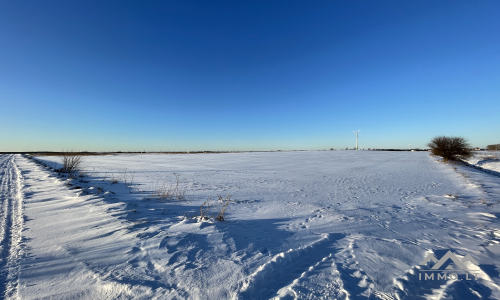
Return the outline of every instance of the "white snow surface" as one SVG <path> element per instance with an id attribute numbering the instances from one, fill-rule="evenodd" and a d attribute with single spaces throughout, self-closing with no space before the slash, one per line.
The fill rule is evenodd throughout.
<path id="1" fill-rule="evenodd" d="M 20 155 L 0 155 L 1 197 L 1 290 L 5 299 L 500 299 L 500 224 L 499 219 L 500 177 L 469 166 L 440 163 L 424 152 L 327 151 L 228 153 L 222 154 L 133 154 L 85 156 L 85 176 L 71 179 Z M 479 263 L 474 280 L 419 280 L 420 272 L 431 267 L 418 265 L 430 252 L 439 258 L 449 251 L 462 258 L 469 254 Z M 200 221 L 193 216 L 207 199 L 228 195 L 232 198 L 226 221 Z M 152 191 L 164 182 L 175 183 L 174 173 L 179 175 L 181 189 L 188 192 L 188 201 L 151 199 Z M 60 167 L 59 157 L 44 156 L 35 158 L 51 167 Z"/>
<path id="2" fill-rule="evenodd" d="M 478 151 L 474 153 L 472 157 L 466 161 L 473 165 L 493 172 L 490 172 L 500 177 L 500 151 Z"/>

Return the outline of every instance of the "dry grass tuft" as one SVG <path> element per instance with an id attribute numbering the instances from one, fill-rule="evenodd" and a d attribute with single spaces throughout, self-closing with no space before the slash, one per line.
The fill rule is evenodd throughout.
<path id="1" fill-rule="evenodd" d="M 229 205 L 231 201 L 231 197 L 229 194 L 224 200 L 221 195 L 218 195 L 218 199 L 219 201 L 220 207 L 215 218 L 216 220 L 221 221 L 225 221 L 225 215 L 226 211 L 229 207 Z"/>
<path id="2" fill-rule="evenodd" d="M 174 174 L 176 180 L 172 183 L 166 181 L 162 181 L 158 180 L 153 186 L 152 190 L 153 192 L 151 198 L 159 200 L 177 200 L 182 201 L 186 200 L 187 196 L 187 190 L 181 187 L 180 182 L 180 178 L 179 174 Z"/>
<path id="3" fill-rule="evenodd" d="M 209 197 L 209 199 L 203 203 L 200 207 L 200 215 L 198 216 L 199 220 L 209 220 L 209 219 L 214 216 L 211 213 L 211 208 L 213 205 L 213 203 L 210 203 L 211 197 Z"/>
<path id="4" fill-rule="evenodd" d="M 207 200 L 201 205 L 199 211 L 199 215 L 194 214 L 194 217 L 201 221 L 205 220 L 206 221 L 213 219 L 221 222 L 226 221 L 226 211 L 229 209 L 229 205 L 231 201 L 231 196 L 229 195 L 225 198 L 218 194 L 217 208 L 216 206 L 217 211 L 214 213 L 212 213 L 212 208 L 217 204 L 213 202 L 211 197 L 209 196 Z"/>

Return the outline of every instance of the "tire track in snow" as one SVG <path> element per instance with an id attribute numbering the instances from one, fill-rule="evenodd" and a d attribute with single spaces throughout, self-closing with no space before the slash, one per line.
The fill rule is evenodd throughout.
<path id="1" fill-rule="evenodd" d="M 0 201 L 1 205 L 0 218 L 0 288 L 2 299 L 16 299 L 18 291 L 19 259 L 21 255 L 21 244 L 23 221 L 22 205 L 23 201 L 21 190 L 22 186 L 21 179 L 21 174 L 14 161 L 15 155 L 4 155 L 0 157 L 0 174 L 1 178 L 0 189 Z"/>
<path id="2" fill-rule="evenodd" d="M 293 288 L 311 272 L 316 268 L 326 261 L 331 261 L 332 254 L 338 250 L 332 246 L 336 241 L 341 239 L 345 236 L 341 234 L 328 234 L 318 241 L 306 247 L 297 249 L 293 249 L 277 254 L 269 261 L 261 266 L 244 281 L 237 299 L 268 299 L 274 297 L 280 298 L 290 296 L 290 292 L 295 295 L 291 297 L 298 298 Z M 345 294 L 341 284 L 337 291 L 339 295 Z M 330 262 L 332 268 L 335 265 Z"/>

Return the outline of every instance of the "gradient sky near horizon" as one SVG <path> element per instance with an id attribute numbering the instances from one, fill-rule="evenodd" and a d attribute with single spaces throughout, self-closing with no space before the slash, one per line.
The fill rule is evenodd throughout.
<path id="1" fill-rule="evenodd" d="M 473 146 L 483 147 L 500 141 L 500 1 L 377 0 L 351 1 L 41 1 L 24 1 L 0 1 L 0 151 L 73 150 L 104 151 L 265 150 L 351 148 L 355 146 L 355 130 L 361 129 L 359 137 L 360 148 L 393 148 L 424 147 L 431 138 L 440 134 L 467 137 Z"/>

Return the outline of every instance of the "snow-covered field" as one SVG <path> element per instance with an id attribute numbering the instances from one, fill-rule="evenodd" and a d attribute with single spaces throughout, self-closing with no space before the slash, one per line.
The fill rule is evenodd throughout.
<path id="1" fill-rule="evenodd" d="M 0 156 L 1 196 L 1 287 L 6 299 L 352 299 L 500 299 L 500 223 L 497 217 L 500 206 L 500 177 L 469 166 L 439 163 L 425 152 L 325 151 L 166 155 L 155 154 L 85 156 L 85 176 L 68 180 L 49 169 L 21 156 L 9 155 Z M 466 264 L 470 273 L 456 271 L 458 278 L 426 280 L 424 274 L 433 274 L 433 261 L 419 265 L 430 254 L 441 259 L 449 250 L 463 261 L 468 253 L 479 265 Z M 232 200 L 225 221 L 200 221 L 193 217 L 208 198 L 230 194 Z M 176 182 L 175 172 L 180 177 L 179 190 L 187 192 L 185 199 L 152 199 L 152 191 Z M 58 167 L 59 158 L 46 156 L 36 158 L 49 166 Z M 457 267 L 457 261 L 440 268 L 440 275 Z M 219 204 L 213 200 L 212 212 Z"/>

